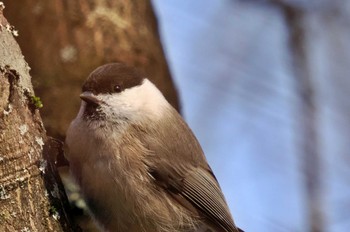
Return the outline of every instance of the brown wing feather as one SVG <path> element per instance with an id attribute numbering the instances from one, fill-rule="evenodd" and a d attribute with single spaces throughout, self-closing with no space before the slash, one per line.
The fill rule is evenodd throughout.
<path id="1" fill-rule="evenodd" d="M 215 225 L 221 228 L 225 231 L 230 232 L 238 231 L 233 221 L 226 203 L 224 199 L 223 195 L 214 177 L 207 171 L 200 168 L 197 168 L 187 176 L 184 179 L 181 193 L 184 197 L 194 205 Z"/>
<path id="2" fill-rule="evenodd" d="M 203 169 L 205 168 L 198 167 L 186 172 L 181 173 L 186 173 L 182 179 L 174 178 L 173 173 L 177 173 L 172 169 L 175 167 L 168 167 L 168 169 L 159 168 L 161 169 L 152 168 L 151 174 L 154 178 L 159 186 L 163 187 L 167 191 L 181 204 L 186 208 L 192 211 L 196 208 L 196 212 L 200 211 L 202 216 L 211 222 L 211 224 L 221 231 L 228 232 L 234 232 L 241 231 L 235 225 L 233 221 L 227 205 L 221 190 L 215 178 L 210 171 Z M 182 196 L 184 200 L 178 199 L 178 195 Z M 192 207 L 188 207 L 190 203 Z"/>

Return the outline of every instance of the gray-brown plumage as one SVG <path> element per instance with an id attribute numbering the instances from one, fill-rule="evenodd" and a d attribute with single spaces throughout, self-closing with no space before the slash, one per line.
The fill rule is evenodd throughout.
<path id="1" fill-rule="evenodd" d="M 88 205 L 93 216 L 104 231 L 166 232 L 175 231 L 183 232 L 188 231 L 204 231 L 235 232 L 240 230 L 236 228 L 218 183 L 207 162 L 196 138 L 181 117 L 170 105 L 154 85 L 140 75 L 135 69 L 116 63 L 102 66 L 92 72 L 83 86 L 82 105 L 79 114 L 68 129 L 66 142 L 67 146 L 67 156 L 70 162 L 71 171 L 81 188 Z"/>

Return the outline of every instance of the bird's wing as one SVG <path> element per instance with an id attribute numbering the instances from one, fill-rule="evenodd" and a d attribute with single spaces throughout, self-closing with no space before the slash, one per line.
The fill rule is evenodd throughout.
<path id="1" fill-rule="evenodd" d="M 163 168 L 158 169 L 154 168 L 152 169 L 151 174 L 160 186 L 164 187 L 170 194 L 182 196 L 185 201 L 179 201 L 184 207 L 188 208 L 188 203 L 201 212 L 202 215 L 206 217 L 214 226 L 221 229 L 220 231 L 227 232 L 236 232 L 240 231 L 236 227 L 233 221 L 221 190 L 216 180 L 211 171 L 200 167 L 195 168 L 183 175 L 183 178 L 172 178 L 179 175 L 172 175 L 172 173 L 180 174 L 182 170 L 171 170 L 175 167 L 168 167 L 167 169 Z"/>
<path id="2" fill-rule="evenodd" d="M 213 222 L 225 231 L 236 231 L 236 226 L 235 226 L 226 203 L 224 197 L 218 184 L 214 177 L 207 171 L 200 168 L 197 168 L 186 176 L 183 181 L 182 190 L 180 194 L 182 195 L 189 201 L 199 209 Z"/>

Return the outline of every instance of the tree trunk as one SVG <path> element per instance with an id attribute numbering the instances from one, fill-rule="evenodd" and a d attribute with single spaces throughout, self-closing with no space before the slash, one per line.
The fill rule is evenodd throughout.
<path id="1" fill-rule="evenodd" d="M 35 97 L 30 78 L 28 65 L 25 61 L 18 45 L 13 37 L 16 33 L 3 16 L 0 8 L 0 209 L 0 231 L 73 231 L 74 227 L 63 210 L 68 204 L 55 168 L 52 162 L 59 151 L 60 144 L 46 137 L 46 133 L 38 110 L 39 102 Z"/>
<path id="2" fill-rule="evenodd" d="M 9 0 L 5 2 L 7 7 L 5 14 L 19 31 L 18 41 L 28 62 L 32 69 L 32 74 L 36 91 L 43 101 L 44 106 L 42 113 L 45 126 L 49 134 L 63 138 L 69 123 L 78 111 L 80 90 L 82 83 L 90 72 L 98 66 L 105 63 L 120 61 L 139 68 L 158 86 L 170 103 L 178 109 L 178 102 L 175 89 L 171 80 L 169 71 L 160 42 L 157 26 L 152 7 L 149 0 L 141 1 L 82 0 L 77 1 L 63 0 L 23 0 L 19 1 Z"/>

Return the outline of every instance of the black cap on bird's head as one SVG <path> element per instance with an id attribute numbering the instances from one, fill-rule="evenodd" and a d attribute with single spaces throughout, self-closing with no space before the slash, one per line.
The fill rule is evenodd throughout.
<path id="1" fill-rule="evenodd" d="M 82 92 L 90 92 L 96 95 L 100 94 L 115 93 L 121 92 L 126 89 L 134 87 L 142 84 L 144 78 L 138 70 L 134 68 L 121 63 L 110 63 L 101 66 L 97 68 L 90 74 L 88 78 L 83 85 Z"/>

